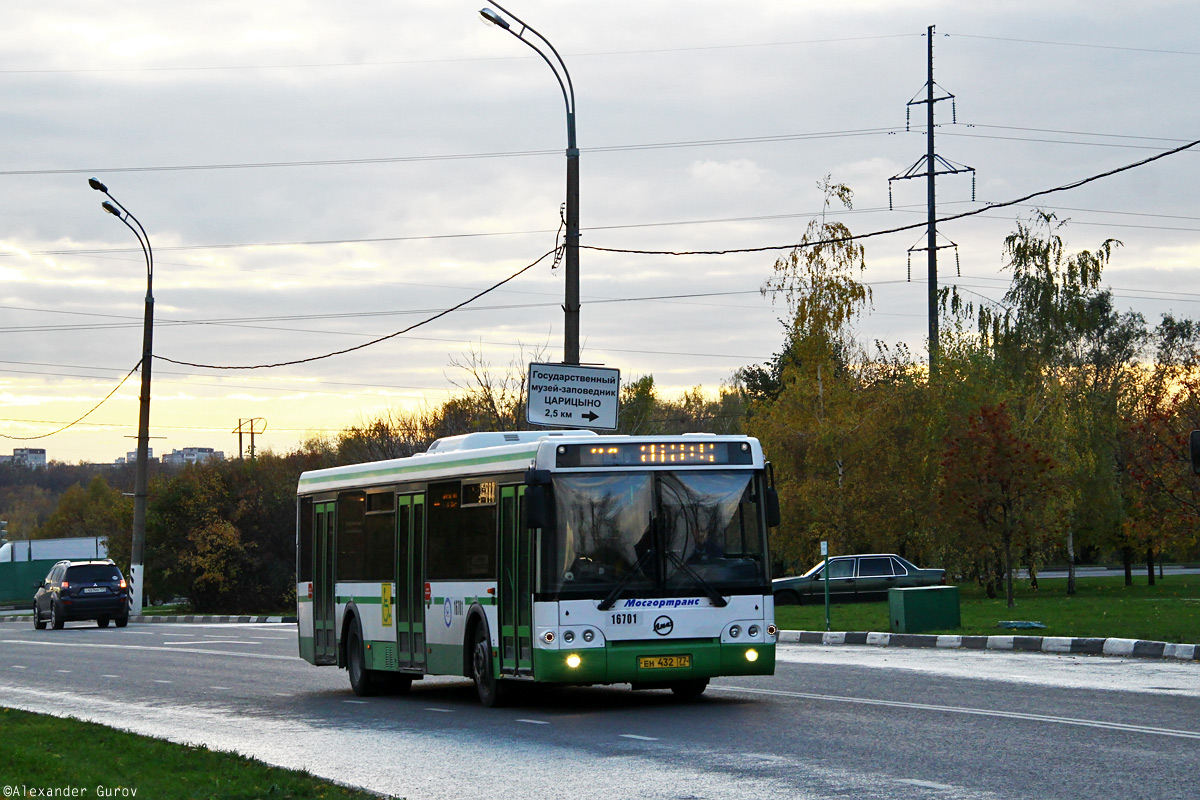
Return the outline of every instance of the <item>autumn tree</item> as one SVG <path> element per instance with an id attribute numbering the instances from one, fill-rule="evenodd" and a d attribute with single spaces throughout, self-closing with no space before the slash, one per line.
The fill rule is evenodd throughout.
<path id="1" fill-rule="evenodd" d="M 131 535 L 132 523 L 132 500 L 110 486 L 103 476 L 97 475 L 88 484 L 86 488 L 76 485 L 67 490 L 60 499 L 54 511 L 40 528 L 37 538 L 90 537 L 99 537 L 107 539 Z"/>
<path id="2" fill-rule="evenodd" d="M 1008 607 L 1013 607 L 1013 546 L 1028 543 L 1038 532 L 1034 509 L 1055 490 L 1051 481 L 1054 465 L 1051 458 L 1015 432 L 1012 418 L 1005 404 L 982 407 L 968 417 L 964 424 L 947 437 L 942 458 L 943 479 L 939 496 L 946 519 L 963 532 L 965 543 L 979 550 L 999 553 L 1002 558 Z"/>
<path id="3" fill-rule="evenodd" d="M 784 311 L 784 351 L 765 367 L 740 371 L 738 376 L 749 389 L 748 432 L 761 438 L 776 467 L 777 484 L 786 513 L 783 525 L 773 534 L 778 561 L 793 564 L 813 558 L 818 540 L 830 540 L 834 547 L 851 547 L 857 536 L 873 529 L 861 521 L 865 507 L 857 495 L 870 478 L 871 448 L 858 430 L 872 400 L 862 390 L 862 366 L 865 360 L 852 333 L 852 321 L 870 303 L 870 289 L 857 280 L 865 268 L 865 252 L 845 224 L 829 220 L 831 206 L 853 207 L 851 189 L 826 177 L 817 185 L 824 197 L 823 213 L 809 223 L 798 247 L 777 261 L 763 288 Z"/>
<path id="4" fill-rule="evenodd" d="M 1013 278 L 1001 304 L 979 306 L 978 327 L 982 342 L 1008 377 L 1013 414 L 1027 422 L 1051 407 L 1063 415 L 1056 420 L 1041 416 L 1043 429 L 1060 437 L 1050 446 L 1074 498 L 1066 500 L 1065 552 L 1068 564 L 1068 595 L 1075 590 L 1074 567 L 1079 536 L 1091 544 L 1108 543 L 1126 544 L 1123 530 L 1125 470 L 1120 449 L 1122 411 L 1136 376 L 1136 363 L 1146 339 L 1145 322 L 1139 314 L 1116 311 L 1112 291 L 1102 287 L 1102 274 L 1121 242 L 1107 238 L 1096 249 L 1069 252 L 1061 233 L 1065 224 L 1052 213 L 1041 211 L 1028 221 L 1018 221 L 1017 230 L 1004 239 L 1004 256 Z"/>

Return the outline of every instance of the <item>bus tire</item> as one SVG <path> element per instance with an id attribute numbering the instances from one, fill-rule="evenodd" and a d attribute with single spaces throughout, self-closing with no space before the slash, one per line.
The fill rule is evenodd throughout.
<path id="1" fill-rule="evenodd" d="M 349 632 L 346 647 L 346 661 L 351 687 L 355 695 L 361 697 L 373 696 L 376 692 L 376 684 L 370 671 L 366 668 L 362 638 L 357 625 L 352 625 Z"/>
<path id="2" fill-rule="evenodd" d="M 504 682 L 495 676 L 490 638 L 486 623 L 481 622 L 474 628 L 474 639 L 471 649 L 471 674 L 481 705 L 489 708 L 503 706 L 507 694 Z"/>
<path id="3" fill-rule="evenodd" d="M 709 682 L 707 678 L 680 681 L 670 685 L 671 690 L 678 699 L 694 699 L 700 697 L 705 691 Z"/>

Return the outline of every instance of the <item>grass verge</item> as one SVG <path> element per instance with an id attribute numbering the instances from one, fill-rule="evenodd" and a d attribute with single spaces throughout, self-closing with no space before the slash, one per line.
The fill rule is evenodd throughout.
<path id="1" fill-rule="evenodd" d="M 1066 596 L 1066 579 L 1040 579 L 1036 592 L 1025 580 L 1014 582 L 1015 607 L 1009 610 L 1003 596 L 989 600 L 981 588 L 970 585 L 960 586 L 962 628 L 930 632 L 969 635 L 1026 635 L 1139 639 L 1175 643 L 1200 644 L 1200 575 L 1169 575 L 1158 579 L 1156 587 L 1146 586 L 1144 575 L 1134 586 L 1125 586 L 1123 576 L 1077 579 L 1077 594 Z M 888 602 L 838 604 L 831 606 L 831 631 L 890 631 Z M 776 623 L 781 629 L 825 631 L 824 605 L 808 606 L 776 606 Z M 1038 621 L 1048 626 L 1044 629 L 1014 630 L 998 627 L 997 622 L 1013 620 Z"/>
<path id="2" fill-rule="evenodd" d="M 29 796 L 43 796 L 43 790 L 56 791 L 55 797 L 139 797 L 157 800 L 241 800 L 321 798 L 328 800 L 377 800 L 377 795 L 332 784 L 305 773 L 270 766 L 256 760 L 195 745 L 180 745 L 87 722 L 0 708 L 0 730 L 3 734 L 5 787 L 24 787 Z"/>

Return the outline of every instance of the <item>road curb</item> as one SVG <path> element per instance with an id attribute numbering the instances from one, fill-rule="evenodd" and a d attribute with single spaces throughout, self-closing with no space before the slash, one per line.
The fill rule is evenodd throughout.
<path id="1" fill-rule="evenodd" d="M 130 617 L 130 622 L 141 623 L 204 623 L 208 624 L 225 623 L 233 624 L 240 623 L 297 623 L 297 616 L 251 616 L 245 615 L 235 616 L 195 615 L 140 615 Z M 33 618 L 32 614 L 0 616 L 0 622 L 11 622 L 32 623 Z"/>
<path id="2" fill-rule="evenodd" d="M 1188 661 L 1200 661 L 1200 645 L 1115 638 L 1088 638 L 1021 636 L 1017 635 L 979 636 L 916 634 L 898 634 L 883 632 L 828 632 L 783 630 L 778 633 L 778 642 L 794 644 L 859 645 L 901 647 L 985 650 L 1121 656 L 1143 658 L 1158 658 Z"/>

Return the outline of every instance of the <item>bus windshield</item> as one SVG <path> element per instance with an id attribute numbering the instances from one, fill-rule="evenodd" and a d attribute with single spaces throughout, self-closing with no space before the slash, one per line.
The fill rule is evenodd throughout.
<path id="1" fill-rule="evenodd" d="M 543 591 L 562 597 L 605 597 L 614 591 L 625 597 L 731 594 L 761 591 L 767 580 L 764 561 L 765 529 L 761 519 L 759 481 L 751 471 L 674 471 L 570 474 L 555 474 L 553 484 L 556 523 L 543 540 Z"/>

